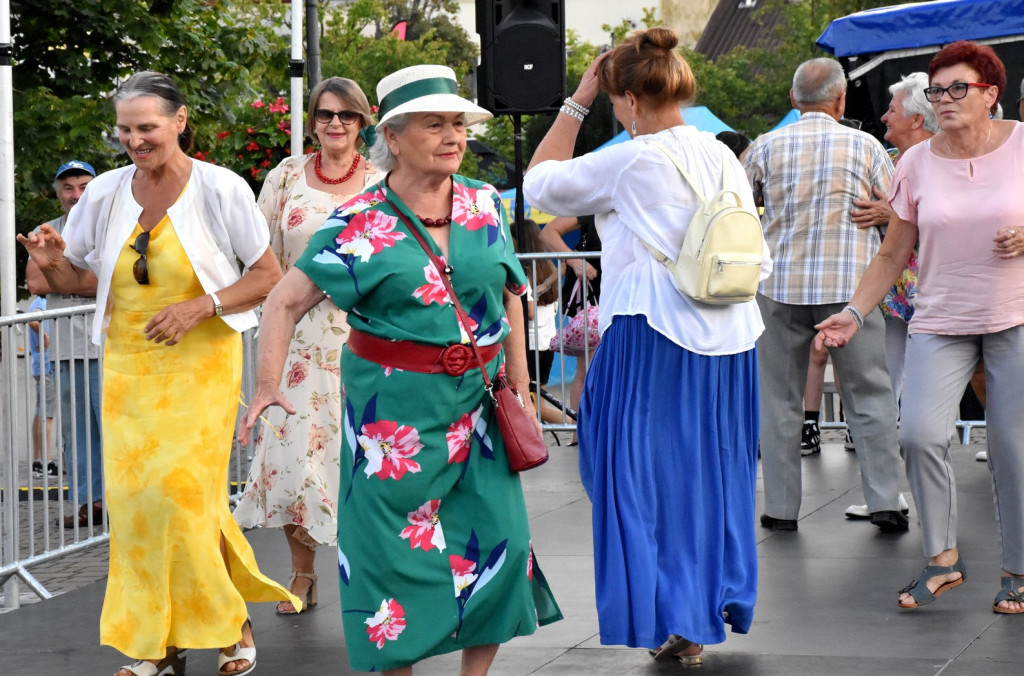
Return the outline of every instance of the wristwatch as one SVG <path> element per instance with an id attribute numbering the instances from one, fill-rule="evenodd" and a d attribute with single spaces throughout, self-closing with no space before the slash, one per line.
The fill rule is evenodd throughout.
<path id="1" fill-rule="evenodd" d="M 217 295 L 212 292 L 209 294 L 212 299 L 214 304 L 214 316 L 221 316 L 223 312 L 223 307 Z"/>

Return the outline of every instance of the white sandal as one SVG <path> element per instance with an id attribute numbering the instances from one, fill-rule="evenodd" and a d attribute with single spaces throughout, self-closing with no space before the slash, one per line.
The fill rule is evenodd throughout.
<path id="1" fill-rule="evenodd" d="M 118 671 L 126 670 L 135 676 L 165 676 L 173 674 L 173 676 L 182 676 L 185 672 L 185 665 L 188 658 L 181 655 L 185 650 L 178 650 L 174 653 L 167 656 L 157 664 L 143 660 L 139 660 L 131 664 L 120 667 Z"/>
<path id="2" fill-rule="evenodd" d="M 230 656 L 222 650 L 218 652 L 218 676 L 241 676 L 251 673 L 254 669 L 256 665 L 256 645 L 243 647 L 240 642 L 233 645 L 233 651 Z M 223 668 L 228 662 L 243 661 L 248 661 L 249 665 L 244 669 L 232 671 L 224 671 Z M 252 635 L 252 623 L 247 618 L 246 623 L 250 628 L 250 632 Z"/>

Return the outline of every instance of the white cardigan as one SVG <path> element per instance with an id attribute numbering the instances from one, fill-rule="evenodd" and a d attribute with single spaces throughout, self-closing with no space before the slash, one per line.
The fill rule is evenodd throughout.
<path id="1" fill-rule="evenodd" d="M 228 169 L 192 159 L 192 173 L 181 196 L 168 210 L 167 214 L 201 284 L 206 293 L 219 291 L 242 278 L 235 259 L 249 267 L 261 257 L 269 246 L 269 234 L 265 218 L 256 206 L 252 191 L 243 179 Z M 93 342 L 100 346 L 105 338 L 113 304 L 109 291 L 114 267 L 121 250 L 137 224 L 143 209 L 135 200 L 132 191 L 132 181 L 136 168 L 131 165 L 104 173 L 89 183 L 78 204 L 71 209 L 63 234 L 66 243 L 65 254 L 75 266 L 92 269 L 98 277 L 97 308 L 92 335 Z M 258 325 L 258 319 L 254 310 L 220 317 L 232 328 L 240 332 Z"/>

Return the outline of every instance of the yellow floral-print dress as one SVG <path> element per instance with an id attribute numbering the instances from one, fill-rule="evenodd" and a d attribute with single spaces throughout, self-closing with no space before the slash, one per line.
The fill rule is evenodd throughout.
<path id="1" fill-rule="evenodd" d="M 166 647 L 223 648 L 238 642 L 247 613 L 246 601 L 300 601 L 258 571 L 253 552 L 228 510 L 227 477 L 242 370 L 241 336 L 218 318 L 203 321 L 174 346 L 145 340 L 144 326 L 161 308 L 205 294 L 167 216 L 152 230 L 147 254 L 150 285 L 137 284 L 131 270 L 139 256 L 129 246 L 143 230 L 138 225 L 123 247 L 116 262 L 111 285 L 113 304 L 105 347 L 103 408 L 106 499 L 110 528 L 110 569 L 101 619 L 101 641 L 136 659 L 163 658 Z M 220 546 L 222 535 L 227 544 L 228 566 L 223 561 Z"/>

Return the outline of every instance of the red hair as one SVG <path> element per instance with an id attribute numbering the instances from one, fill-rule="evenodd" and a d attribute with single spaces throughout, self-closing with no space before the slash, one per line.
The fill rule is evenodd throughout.
<path id="1" fill-rule="evenodd" d="M 979 45 L 971 41 L 961 40 L 948 45 L 936 54 L 930 62 L 928 75 L 930 81 L 938 70 L 962 64 L 966 65 L 978 72 L 981 82 L 997 87 L 1000 98 L 1005 91 L 1006 83 L 1006 70 L 1004 65 L 992 48 L 986 45 Z M 998 100 L 993 106 L 990 112 L 995 113 Z"/>

